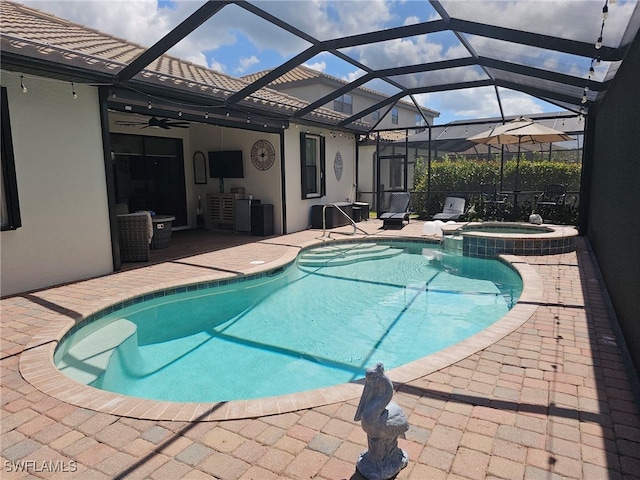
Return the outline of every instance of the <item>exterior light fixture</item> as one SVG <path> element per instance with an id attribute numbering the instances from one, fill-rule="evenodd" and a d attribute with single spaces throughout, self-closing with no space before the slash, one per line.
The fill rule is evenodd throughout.
<path id="1" fill-rule="evenodd" d="M 28 91 L 27 87 L 25 85 L 23 80 L 24 78 L 21 74 L 20 79 L 20 85 L 23 93 L 27 93 Z"/>

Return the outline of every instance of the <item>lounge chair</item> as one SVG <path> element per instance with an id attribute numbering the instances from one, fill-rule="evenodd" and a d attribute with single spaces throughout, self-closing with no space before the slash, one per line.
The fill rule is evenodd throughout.
<path id="1" fill-rule="evenodd" d="M 433 216 L 433 220 L 458 220 L 461 216 L 465 214 L 465 207 L 466 201 L 464 198 L 456 197 L 446 197 L 444 205 L 443 211 Z"/>
<path id="2" fill-rule="evenodd" d="M 389 211 L 382 214 L 379 218 L 383 220 L 383 229 L 394 227 L 392 228 L 402 227 L 405 220 L 409 223 L 410 209 L 409 211 L 410 196 L 409 192 L 393 192 L 391 195 Z"/>

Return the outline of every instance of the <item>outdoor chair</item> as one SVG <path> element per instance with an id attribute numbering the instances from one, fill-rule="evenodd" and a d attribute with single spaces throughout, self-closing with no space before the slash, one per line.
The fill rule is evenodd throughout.
<path id="1" fill-rule="evenodd" d="M 507 195 L 499 193 L 495 185 L 493 184 L 482 184 L 480 187 L 480 192 L 482 207 L 482 211 L 486 214 L 488 218 L 496 218 L 499 212 L 501 217 L 504 217 L 505 207 L 506 207 Z"/>
<path id="2" fill-rule="evenodd" d="M 566 186 L 563 184 L 551 184 L 545 186 L 542 195 L 536 198 L 535 208 L 535 212 L 540 214 L 544 218 L 544 214 L 551 215 L 564 208 L 566 197 Z"/>
<path id="3" fill-rule="evenodd" d="M 121 262 L 149 261 L 150 257 L 150 245 L 153 235 L 153 227 L 150 212 L 138 212 L 134 213 L 117 215 L 117 221 Z"/>
<path id="4" fill-rule="evenodd" d="M 390 202 L 389 211 L 382 214 L 379 218 L 383 220 L 383 229 L 402 227 L 405 220 L 409 223 L 409 219 L 410 211 L 409 206 L 410 200 L 410 196 L 409 192 L 392 192 Z"/>
<path id="5" fill-rule="evenodd" d="M 538 206 L 550 206 L 555 207 L 564 205 L 566 196 L 566 189 L 565 185 L 561 184 L 553 184 L 544 186 L 544 191 L 535 204 Z"/>
<path id="6" fill-rule="evenodd" d="M 433 218 L 435 220 L 458 220 L 461 216 L 465 214 L 465 207 L 466 201 L 464 198 L 456 197 L 446 197 L 444 204 L 443 211 L 434 215 Z"/>

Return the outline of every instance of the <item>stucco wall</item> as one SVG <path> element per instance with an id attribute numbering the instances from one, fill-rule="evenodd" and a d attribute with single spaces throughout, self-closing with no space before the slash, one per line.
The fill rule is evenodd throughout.
<path id="1" fill-rule="evenodd" d="M 282 203 L 281 170 L 280 138 L 278 134 L 258 132 L 246 130 L 198 124 L 193 124 L 190 129 L 191 139 L 191 151 L 187 158 L 191 169 L 192 165 L 191 160 L 194 153 L 199 150 L 206 154 L 210 151 L 229 150 L 243 150 L 243 159 L 244 179 L 224 179 L 224 192 L 229 193 L 232 187 L 245 187 L 245 195 L 252 195 L 262 203 L 274 205 L 274 233 L 282 234 Z M 276 156 L 273 166 L 267 170 L 259 170 L 251 163 L 251 149 L 257 140 L 267 140 L 273 145 Z M 195 185 L 193 189 L 193 196 L 197 203 L 197 196 L 201 195 L 204 202 L 207 193 L 220 193 L 220 183 L 218 179 L 208 178 L 206 185 Z M 207 164 L 207 175 L 209 170 Z"/>
<path id="2" fill-rule="evenodd" d="M 326 196 L 317 198 L 302 199 L 301 190 L 300 135 L 300 129 L 293 126 L 285 132 L 286 177 L 287 219 L 287 229 L 289 233 L 306 229 L 311 223 L 311 205 L 344 202 L 350 197 L 353 184 L 355 183 L 355 139 L 348 136 L 331 137 L 331 130 L 310 129 L 309 133 L 326 135 Z M 334 171 L 334 161 L 339 151 L 343 162 L 342 177 L 338 180 Z"/>
<path id="3" fill-rule="evenodd" d="M 7 89 L 15 159 L 22 227 L 14 231 L 1 231 L 1 295 L 6 295 L 111 272 L 112 262 L 106 187 L 97 94 L 97 88 L 75 84 L 78 99 L 73 99 L 71 83 L 24 77 L 28 93 L 21 92 L 19 76 L 2 73 L 2 83 Z"/>
<path id="4" fill-rule="evenodd" d="M 587 161 L 592 169 L 587 234 L 601 269 L 605 282 L 637 371 L 640 372 L 640 323 L 638 319 L 638 290 L 640 285 L 640 212 L 638 205 L 640 197 L 640 157 L 637 144 L 640 132 L 640 91 L 637 87 L 640 76 L 640 37 L 637 36 L 597 114 L 595 122 L 593 158 Z"/>

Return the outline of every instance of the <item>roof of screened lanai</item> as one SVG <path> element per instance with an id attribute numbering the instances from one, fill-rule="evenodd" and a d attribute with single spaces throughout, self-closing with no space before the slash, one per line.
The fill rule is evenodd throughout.
<path id="1" fill-rule="evenodd" d="M 376 110 L 386 113 L 399 101 L 433 109 L 427 102 L 441 92 L 472 90 L 486 96 L 489 92 L 502 111 L 504 92 L 517 91 L 574 113 L 596 107 L 603 98 L 640 27 L 640 7 L 637 0 L 600 1 L 588 0 L 556 1 L 515 0 L 511 1 L 417 0 L 409 3 L 413 13 L 410 19 L 390 17 L 383 27 L 367 23 L 367 2 L 327 1 L 324 24 L 309 26 L 292 1 L 203 1 L 152 46 L 145 47 L 32 10 L 18 4 L 2 1 L 1 29 L 3 69 L 29 68 L 34 74 L 46 72 L 65 79 L 105 84 L 130 92 L 131 97 L 172 99 L 173 105 L 191 106 L 198 114 L 224 112 L 261 115 L 265 122 L 309 122 L 363 133 L 376 128 L 361 119 Z M 166 53 L 187 38 L 205 50 L 214 37 L 210 33 L 223 22 L 227 27 L 254 28 L 260 33 L 262 51 L 277 47 L 272 44 L 288 42 L 288 58 L 261 75 L 240 79 L 177 58 Z M 348 67 L 355 73 L 339 88 L 312 101 L 303 101 L 269 88 L 300 66 L 328 60 Z M 339 96 L 359 87 L 386 94 L 386 98 L 348 116 L 325 107 Z M 339 23 L 341 10 L 355 7 L 361 9 L 362 21 L 347 30 Z M 415 55 L 398 54 L 398 45 L 411 46 Z M 602 18 L 605 7 L 609 18 Z"/>

